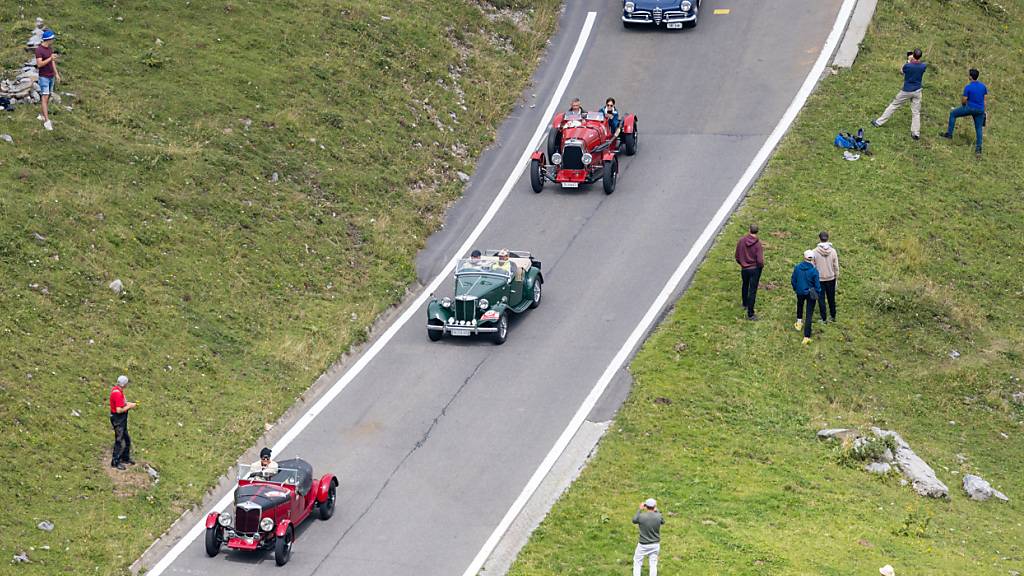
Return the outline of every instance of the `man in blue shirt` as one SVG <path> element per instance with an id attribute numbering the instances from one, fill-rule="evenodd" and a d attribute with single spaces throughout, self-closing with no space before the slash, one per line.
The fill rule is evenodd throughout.
<path id="1" fill-rule="evenodd" d="M 920 139 L 920 115 L 922 95 L 922 81 L 927 65 L 921 61 L 922 55 L 921 49 L 917 48 L 907 54 L 908 60 L 902 67 L 901 72 L 905 78 L 902 88 L 887 107 L 880 117 L 871 122 L 873 126 L 880 127 L 891 117 L 894 112 L 909 100 L 911 104 L 912 119 L 911 124 L 911 137 L 915 140 Z"/>
<path id="2" fill-rule="evenodd" d="M 976 134 L 976 142 L 975 151 L 978 156 L 982 153 L 983 127 L 985 123 L 985 97 L 988 91 L 986 86 L 978 80 L 980 72 L 972 67 L 969 71 L 970 82 L 964 88 L 961 100 L 961 106 L 950 111 L 947 131 L 943 132 L 940 136 L 951 139 L 955 128 L 956 119 L 965 116 L 971 116 L 974 122 Z"/>

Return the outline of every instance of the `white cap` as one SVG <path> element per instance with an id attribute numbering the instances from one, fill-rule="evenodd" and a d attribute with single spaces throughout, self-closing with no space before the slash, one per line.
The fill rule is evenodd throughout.
<path id="1" fill-rule="evenodd" d="M 117 379 L 117 384 L 121 386 L 128 384 L 129 380 L 129 378 L 125 375 L 120 375 Z"/>
<path id="2" fill-rule="evenodd" d="M 804 259 L 809 260 L 813 260 L 814 256 L 814 251 L 812 250 L 805 250 L 803 256 L 804 254 Z"/>
<path id="3" fill-rule="evenodd" d="M 653 498 L 648 498 L 644 503 L 644 505 L 648 508 L 652 509 L 656 508 L 657 504 L 656 500 Z"/>
<path id="4" fill-rule="evenodd" d="M 888 564 L 879 569 L 879 573 L 883 576 L 895 576 L 895 572 L 892 566 Z"/>

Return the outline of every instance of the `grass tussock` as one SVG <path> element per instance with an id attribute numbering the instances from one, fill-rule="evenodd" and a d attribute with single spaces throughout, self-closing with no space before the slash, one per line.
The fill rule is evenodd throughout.
<path id="1" fill-rule="evenodd" d="M 894 0 L 880 3 L 855 68 L 824 80 L 742 207 L 723 232 L 674 312 L 649 340 L 632 365 L 636 385 L 590 465 L 538 529 L 511 574 L 628 574 L 636 534 L 629 520 L 639 499 L 656 496 L 668 518 L 663 530 L 661 570 L 674 574 L 875 574 L 880 566 L 891 563 L 899 574 L 1005 574 L 1024 570 L 1024 536 L 1020 509 L 1024 496 L 1024 415 L 1021 352 L 1024 347 L 1024 292 L 1020 278 L 1024 125 L 1016 112 L 1024 107 L 1019 57 L 1024 41 L 1024 4 L 1018 0 Z M 846 454 L 814 436 L 823 427 L 867 428 L 873 425 L 899 432 L 950 488 L 950 501 L 923 500 L 891 474 L 878 477 L 862 471 L 863 460 L 884 446 L 874 446 L 864 454 Z M 822 228 L 830 231 L 841 258 L 838 325 L 816 326 L 814 342 L 806 347 L 793 327 L 794 306 L 789 273 Z M 909 139 L 910 111 L 902 110 L 881 130 L 868 126 L 899 88 L 898 66 L 907 50 L 921 45 L 930 65 L 925 81 L 922 141 Z M 760 224 L 768 262 L 761 284 L 779 287 L 759 293 L 759 323 L 745 322 L 739 303 L 739 275 L 732 258 L 734 242 L 754 219 Z M 969 67 L 978 67 L 991 92 L 984 158 L 973 156 L 973 129 L 961 124 L 951 142 L 937 137 L 958 99 Z M 865 126 L 877 153 L 846 163 L 830 144 L 836 132 Z M 963 474 L 979 474 L 1011 498 L 1008 504 L 968 501 L 960 488 Z"/>
<path id="2" fill-rule="evenodd" d="M 559 7 L 553 0 L 453 1 L 274 1 L 111 2 L 69 1 L 0 9 L 0 66 L 11 70 L 29 57 L 20 48 L 39 14 L 56 28 L 65 96 L 53 112 L 55 131 L 45 133 L 30 107 L 0 116 L 0 132 L 12 134 L 15 144 L 0 143 L 0 346 L 5 360 L 0 368 L 0 482 L 8 492 L 6 513 L 0 519 L 0 572 L 120 574 L 182 511 L 195 504 L 223 471 L 344 351 L 365 340 L 375 316 L 402 298 L 415 276 L 413 257 L 463 188 L 456 171 L 469 172 L 530 76 L 555 25 Z M 120 372 L 133 377 L 128 399 L 141 401 L 130 423 L 138 460 L 150 463 L 162 473 L 156 486 L 103 469 L 112 438 L 105 407 L 109 386 Z M 14 567 L 6 562 L 24 550 L 33 563 Z M 126 288 L 120 297 L 107 288 L 117 278 Z M 42 519 L 56 525 L 51 533 L 35 528 Z"/>

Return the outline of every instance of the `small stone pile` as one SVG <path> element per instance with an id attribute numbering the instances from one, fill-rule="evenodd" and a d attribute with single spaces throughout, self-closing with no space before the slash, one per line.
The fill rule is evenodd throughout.
<path id="1" fill-rule="evenodd" d="M 40 99 L 38 79 L 39 75 L 34 57 L 23 64 L 13 80 L 4 79 L 0 81 L 0 98 L 6 98 L 13 104 L 38 104 Z M 37 18 L 31 36 L 26 43 L 26 49 L 32 51 L 42 42 L 43 26 L 44 22 L 42 18 Z M 51 101 L 55 104 L 60 104 L 60 97 L 55 93 L 51 95 Z"/>

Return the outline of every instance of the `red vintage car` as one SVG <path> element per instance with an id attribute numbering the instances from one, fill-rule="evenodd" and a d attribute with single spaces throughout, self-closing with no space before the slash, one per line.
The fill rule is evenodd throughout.
<path id="1" fill-rule="evenodd" d="M 239 465 L 238 485 L 234 495 L 234 514 L 213 512 L 206 517 L 206 553 L 211 557 L 216 556 L 224 544 L 230 549 L 254 551 L 274 548 L 276 565 L 284 565 L 289 560 L 296 527 L 315 510 L 323 521 L 329 519 L 334 514 L 338 481 L 332 474 L 325 474 L 314 482 L 312 465 L 298 458 L 279 462 L 279 472 L 268 479 L 257 475 L 249 476 L 249 465 Z"/>
<path id="2" fill-rule="evenodd" d="M 564 188 L 576 188 L 602 179 L 605 194 L 611 194 L 615 189 L 618 171 L 617 155 L 621 150 L 631 156 L 637 152 L 637 120 L 634 114 L 626 114 L 622 120 L 622 128 L 619 138 L 614 138 L 609 122 L 603 111 L 581 113 L 566 112 L 555 115 L 548 133 L 546 153 L 539 150 L 532 154 L 530 176 L 532 189 L 538 193 L 542 190 L 545 180 L 557 183 Z"/>

